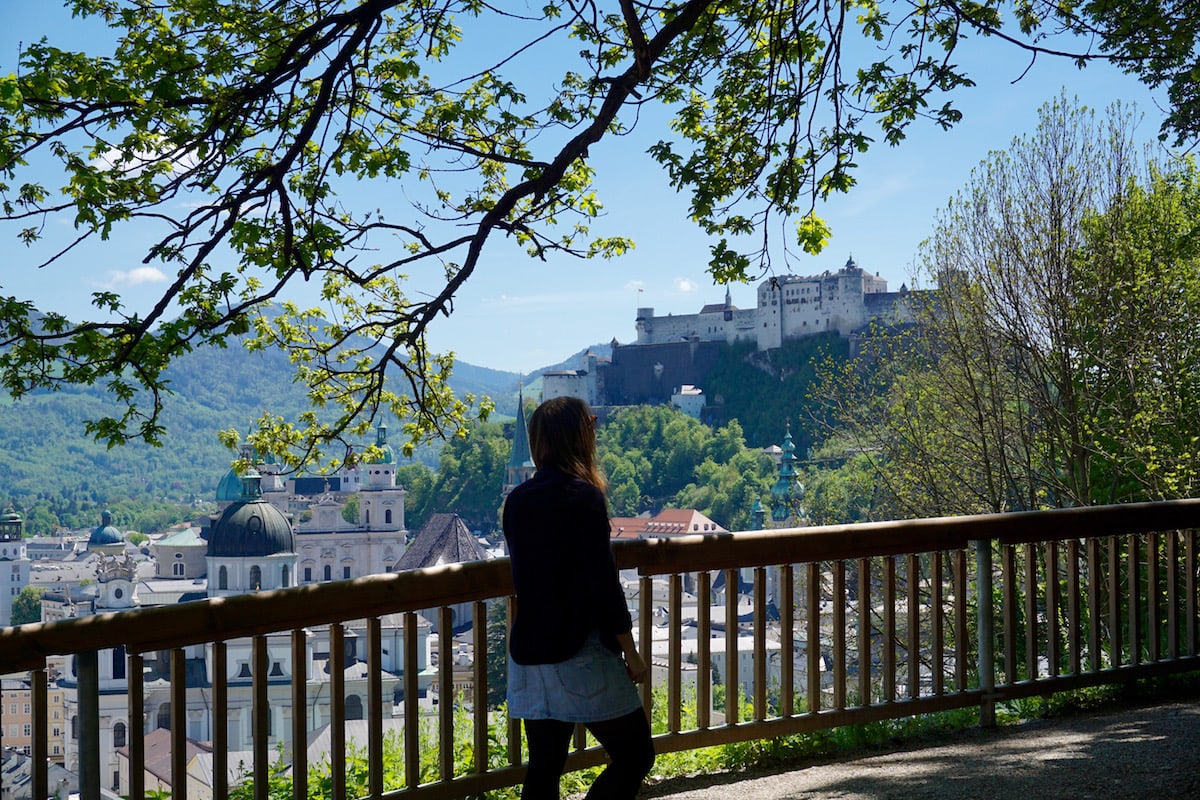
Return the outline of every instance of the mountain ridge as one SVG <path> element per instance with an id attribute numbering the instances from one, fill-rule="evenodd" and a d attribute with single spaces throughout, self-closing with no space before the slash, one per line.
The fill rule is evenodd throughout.
<path id="1" fill-rule="evenodd" d="M 114 413 L 115 407 L 102 386 L 40 390 L 16 399 L 0 400 L 0 507 L 22 507 L 29 498 L 57 495 L 87 504 L 105 504 L 127 496 L 193 502 L 211 500 L 217 484 L 235 456 L 217 441 L 217 432 L 231 428 L 245 428 L 265 410 L 292 419 L 306 408 L 303 388 L 292 382 L 292 369 L 286 354 L 276 351 L 251 352 L 239 347 L 205 347 L 180 356 L 165 372 L 173 395 L 166 399 L 163 416 L 166 432 L 162 448 L 135 442 L 111 449 L 86 437 L 82 422 Z M 584 348 L 561 362 L 524 374 L 456 361 L 449 383 L 456 394 L 488 395 L 496 403 L 496 417 L 515 417 L 518 389 L 523 379 L 579 361 L 590 348 Z M 437 445 L 424 445 L 408 463 L 437 464 Z"/>

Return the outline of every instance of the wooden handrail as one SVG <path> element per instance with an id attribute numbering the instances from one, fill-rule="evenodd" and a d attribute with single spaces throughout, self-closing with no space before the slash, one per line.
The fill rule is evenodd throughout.
<path id="1" fill-rule="evenodd" d="M 417 570 L 367 576 L 347 581 L 304 585 L 292 588 L 182 603 L 175 605 L 100 614 L 0 629 L 0 674 L 42 667 L 46 657 L 110 648 L 122 643 L 130 653 L 140 653 L 383 615 L 512 594 L 511 576 L 507 559 L 443 565 Z"/>
<path id="2" fill-rule="evenodd" d="M 40 668 L 47 657 L 103 649 L 122 643 L 131 654 L 172 648 L 446 605 L 511 594 L 512 586 L 507 558 L 428 568 L 152 608 L 102 614 L 0 629 L 0 674 Z M 971 541 L 991 539 L 1006 544 L 1200 527 L 1200 498 L 1175 501 L 998 514 L 733 533 L 691 535 L 615 543 L 617 566 L 647 575 L 962 549 Z"/>
<path id="3" fill-rule="evenodd" d="M 1172 501 L 896 521 L 734 533 L 688 535 L 617 543 L 614 548 L 620 568 L 637 568 L 647 575 L 726 568 L 758 566 L 964 549 L 973 541 L 994 540 L 1002 544 L 1065 540 L 1098 535 L 1114 535 L 1200 527 L 1200 498 Z"/>

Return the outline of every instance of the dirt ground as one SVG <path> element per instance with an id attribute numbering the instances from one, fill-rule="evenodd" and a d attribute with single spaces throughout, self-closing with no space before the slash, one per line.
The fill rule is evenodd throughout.
<path id="1" fill-rule="evenodd" d="M 976 729 L 904 743 L 893 749 L 857 753 L 831 762 L 801 764 L 784 769 L 678 778 L 645 787 L 639 797 L 686 800 L 948 800 L 975 798 L 994 800 L 1170 800 L 1200 797 L 1200 699 L 1129 707 L 1051 719 L 1041 719 L 990 730 Z"/>

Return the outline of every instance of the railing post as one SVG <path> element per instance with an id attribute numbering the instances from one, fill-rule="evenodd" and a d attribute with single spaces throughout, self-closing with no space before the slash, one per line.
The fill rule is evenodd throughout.
<path id="1" fill-rule="evenodd" d="M 94 649 L 76 654 L 77 693 L 79 724 L 79 787 L 81 798 L 98 798 L 100 794 L 100 742 L 98 653 Z"/>
<path id="2" fill-rule="evenodd" d="M 994 617 L 992 575 L 992 553 L 990 540 L 976 540 L 974 544 L 976 553 L 977 598 L 978 668 L 979 681 L 982 694 L 980 709 L 980 722 L 982 727 L 994 727 L 996 722 L 994 693 L 995 683 L 993 647 L 993 621 Z"/>

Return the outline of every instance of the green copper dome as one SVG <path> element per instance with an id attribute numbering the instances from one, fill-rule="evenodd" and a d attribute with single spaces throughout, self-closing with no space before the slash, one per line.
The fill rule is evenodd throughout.
<path id="1" fill-rule="evenodd" d="M 227 507 L 212 525 L 208 540 L 207 557 L 257 557 L 296 552 L 295 538 L 290 521 L 286 515 L 261 497 L 260 475 L 252 470 L 242 477 L 242 487 L 238 501 Z"/>
<path id="2" fill-rule="evenodd" d="M 101 525 L 94 529 L 91 534 L 88 542 L 89 546 L 104 546 L 118 544 L 123 541 L 123 536 L 120 530 L 111 524 L 111 511 L 105 510 L 102 514 L 102 518 Z"/>
<path id="3" fill-rule="evenodd" d="M 236 502 L 242 498 L 242 479 L 232 467 L 223 477 L 219 483 L 216 492 L 216 502 Z"/>

